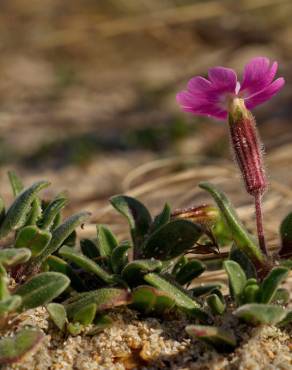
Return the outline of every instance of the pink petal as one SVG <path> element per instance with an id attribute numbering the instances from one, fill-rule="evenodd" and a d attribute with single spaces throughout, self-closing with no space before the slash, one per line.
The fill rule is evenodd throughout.
<path id="1" fill-rule="evenodd" d="M 247 96 L 252 95 L 262 90 L 270 84 L 273 80 L 277 71 L 278 65 L 275 61 L 270 67 L 270 59 L 263 57 L 257 57 L 252 59 L 249 63 L 247 63 L 244 69 L 243 78 L 240 90 L 240 92 L 244 92 L 244 95 Z"/>
<path id="2" fill-rule="evenodd" d="M 275 81 L 265 88 L 257 93 L 245 99 L 246 106 L 249 110 L 260 104 L 270 99 L 284 86 L 285 82 L 284 78 L 279 78 L 275 80 Z"/>
<path id="3" fill-rule="evenodd" d="M 182 109 L 187 112 L 190 112 L 196 115 L 208 116 L 212 116 L 219 119 L 225 119 L 227 116 L 227 111 L 219 106 L 217 100 L 215 103 L 211 101 L 211 102 L 206 98 L 197 98 L 187 91 L 184 91 L 177 94 L 176 98 L 177 102 L 181 105 Z"/>
<path id="4" fill-rule="evenodd" d="M 237 77 L 235 71 L 231 69 L 223 67 L 215 67 L 208 70 L 208 76 L 212 84 L 213 89 L 228 93 L 235 93 L 236 86 L 237 82 Z"/>
<path id="5" fill-rule="evenodd" d="M 190 92 L 195 92 L 193 93 L 201 92 L 199 93 L 210 91 L 211 86 L 212 86 L 210 81 L 200 76 L 195 76 L 197 77 L 194 77 L 188 82 L 187 87 Z"/>

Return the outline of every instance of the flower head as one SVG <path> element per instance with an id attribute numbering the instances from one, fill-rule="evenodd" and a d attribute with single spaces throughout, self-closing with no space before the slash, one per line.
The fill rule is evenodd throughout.
<path id="1" fill-rule="evenodd" d="M 236 73 L 233 69 L 222 67 L 215 67 L 208 70 L 208 79 L 198 76 L 194 77 L 188 82 L 187 91 L 183 91 L 177 94 L 177 100 L 185 112 L 190 112 L 196 115 L 212 116 L 218 119 L 223 119 L 227 118 L 230 103 L 236 97 L 244 100 L 247 109 L 252 109 L 256 106 L 263 103 L 268 100 L 282 88 L 285 82 L 283 77 L 274 80 L 278 66 L 277 62 L 270 63 L 270 59 L 263 57 L 256 57 L 246 64 L 243 74 L 242 83 L 238 82 Z"/>

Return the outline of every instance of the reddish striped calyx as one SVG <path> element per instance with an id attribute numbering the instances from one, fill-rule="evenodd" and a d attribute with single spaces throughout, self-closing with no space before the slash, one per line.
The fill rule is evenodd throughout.
<path id="1" fill-rule="evenodd" d="M 230 102 L 229 111 L 229 120 L 230 136 L 232 145 L 236 160 L 241 171 L 247 192 L 254 196 L 263 194 L 267 186 L 267 182 L 264 169 L 262 155 L 262 145 L 259 139 L 257 132 L 255 119 L 249 110 L 245 107 L 244 100 L 240 98 L 235 98 Z"/>

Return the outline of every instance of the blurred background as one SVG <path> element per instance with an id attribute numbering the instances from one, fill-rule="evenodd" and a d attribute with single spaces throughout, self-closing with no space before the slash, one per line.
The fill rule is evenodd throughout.
<path id="1" fill-rule="evenodd" d="M 250 205 L 251 200 L 239 187 L 240 179 L 234 167 L 229 149 L 226 125 L 209 119 L 197 118 L 181 112 L 175 101 L 175 93 L 184 87 L 189 78 L 198 74 L 205 75 L 209 67 L 220 65 L 231 67 L 240 72 L 247 61 L 253 56 L 267 56 L 279 62 L 279 75 L 285 76 L 287 86 L 272 101 L 255 110 L 260 132 L 265 143 L 267 164 L 271 186 L 265 204 L 267 227 L 272 239 L 276 235 L 278 220 L 291 205 L 292 193 L 291 157 L 292 153 L 292 85 L 292 0 L 41 0 L 1 0 L 0 29 L 0 147 L 1 195 L 11 199 L 6 173 L 7 169 L 14 169 L 22 176 L 26 185 L 37 179 L 49 179 L 53 185 L 47 196 L 67 189 L 72 199 L 71 208 L 84 208 L 93 211 L 93 222 L 116 223 L 107 206 L 107 198 L 116 193 L 125 192 L 140 197 L 155 212 L 166 200 L 174 207 L 186 206 L 208 199 L 195 187 L 200 180 L 208 179 L 218 183 L 227 191 L 247 222 L 252 221 L 253 211 Z"/>

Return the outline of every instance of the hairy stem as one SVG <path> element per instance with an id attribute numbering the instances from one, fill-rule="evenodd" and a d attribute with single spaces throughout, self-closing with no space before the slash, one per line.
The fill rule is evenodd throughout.
<path id="1" fill-rule="evenodd" d="M 263 253 L 267 256 L 268 256 L 265 239 L 263 227 L 262 205 L 262 201 L 261 203 L 262 198 L 262 194 L 258 193 L 254 195 L 255 202 L 256 220 L 258 237 L 259 245 Z"/>

